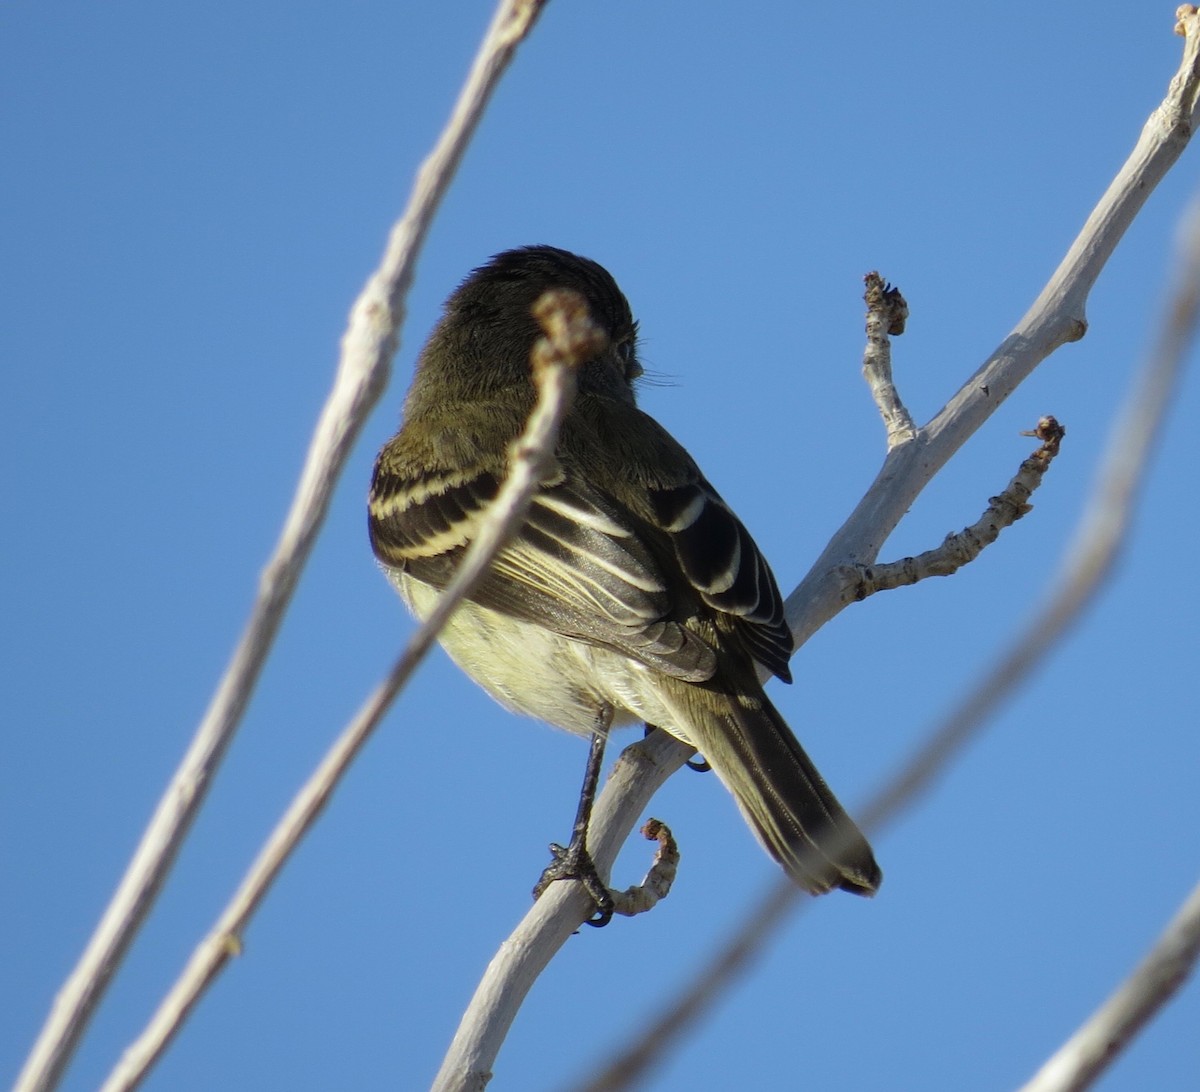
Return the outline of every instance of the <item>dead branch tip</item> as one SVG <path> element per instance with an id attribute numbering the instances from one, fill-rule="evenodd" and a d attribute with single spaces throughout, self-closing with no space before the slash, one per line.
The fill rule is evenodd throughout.
<path id="1" fill-rule="evenodd" d="M 1022 432 L 1021 435 L 1033 437 L 1041 440 L 1043 446 L 1040 452 L 1035 453 L 1035 457 L 1052 458 L 1057 455 L 1066 430 L 1053 415 L 1045 415 L 1039 419 L 1035 429 Z"/>
<path id="2" fill-rule="evenodd" d="M 592 320 L 586 300 L 580 293 L 570 289 L 551 289 L 542 294 L 533 304 L 532 313 L 544 332 L 545 338 L 535 347 L 534 366 L 538 367 L 548 358 L 576 367 L 603 350 L 608 344 L 607 334 Z"/>
<path id="3" fill-rule="evenodd" d="M 875 270 L 865 275 L 864 282 L 866 286 L 864 298 L 870 312 L 878 312 L 884 320 L 888 336 L 898 336 L 904 333 L 909 312 L 907 303 L 899 290 L 885 281 Z"/>

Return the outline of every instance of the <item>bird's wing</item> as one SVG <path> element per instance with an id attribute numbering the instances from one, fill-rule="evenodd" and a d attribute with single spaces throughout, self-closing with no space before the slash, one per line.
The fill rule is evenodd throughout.
<path id="1" fill-rule="evenodd" d="M 654 524 L 669 536 L 683 573 L 707 605 L 729 617 L 753 658 L 782 680 L 792 682 L 788 661 L 795 645 L 784 615 L 783 601 L 771 569 L 749 532 L 698 470 L 681 484 L 649 488 L 648 499 Z"/>
<path id="2" fill-rule="evenodd" d="M 714 674 L 716 663 L 714 648 L 676 616 L 677 599 L 656 560 L 639 535 L 639 522 L 612 499 L 576 475 L 565 474 L 543 486 L 534 496 L 524 526 L 497 557 L 491 570 L 470 598 L 481 605 L 578 639 L 615 649 L 677 678 L 701 682 Z M 490 472 L 427 474 L 416 482 L 379 461 L 370 497 L 370 529 L 373 548 L 381 561 L 437 588 L 446 586 L 467 544 L 473 539 L 484 509 L 499 491 L 498 478 Z"/>
<path id="3" fill-rule="evenodd" d="M 638 515 L 646 526 L 645 533 L 663 543 L 692 590 L 713 612 L 717 627 L 734 635 L 753 660 L 787 683 L 792 681 L 788 663 L 795 644 L 785 619 L 783 601 L 772 571 L 750 534 L 679 442 L 651 416 L 637 409 L 596 400 L 579 400 L 579 410 L 587 425 L 563 433 L 572 466 L 587 467 L 580 474 Z M 590 453 L 604 444 L 621 452 L 618 460 L 594 458 Z"/>

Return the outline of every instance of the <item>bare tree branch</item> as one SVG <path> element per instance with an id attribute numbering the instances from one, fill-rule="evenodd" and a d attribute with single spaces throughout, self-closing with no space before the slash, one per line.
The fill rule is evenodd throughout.
<path id="1" fill-rule="evenodd" d="M 1198 205 L 1189 215 L 1184 242 L 1185 252 L 1162 335 L 1114 429 L 1097 484 L 1058 574 L 1051 582 L 1054 592 L 997 663 L 878 795 L 859 814 L 864 830 L 874 833 L 914 804 L 981 730 L 987 718 L 1039 665 L 1095 596 L 1114 564 L 1131 525 L 1137 497 L 1200 317 L 1200 209 Z M 1028 1085 L 1022 1092 L 1083 1088 L 1178 987 L 1200 953 L 1200 908 L 1193 894 L 1156 949 L 1131 980 L 1052 1061 L 1056 1081 L 1067 1073 L 1066 1053 L 1087 1079 L 1083 1084 Z M 709 1006 L 764 945 L 803 893 L 781 880 L 685 989 L 602 1073 L 577 1086 L 587 1092 L 611 1092 L 630 1087 Z M 1107 1054 L 1098 1057 L 1102 1040 Z"/>
<path id="2" fill-rule="evenodd" d="M 320 416 L 284 528 L 261 577 L 257 598 L 236 650 L 187 751 L 159 803 L 117 889 L 79 961 L 61 989 L 17 1081 L 14 1092 L 45 1092 L 57 1085 L 93 1013 L 160 890 L 246 708 L 294 590 L 328 510 L 334 488 L 361 427 L 386 387 L 404 316 L 404 302 L 428 228 L 496 84 L 540 12 L 545 0 L 501 0 L 444 133 L 420 170 L 408 208 L 391 233 L 383 259 L 352 308 L 334 384 Z"/>
<path id="3" fill-rule="evenodd" d="M 1121 986 L 1040 1069 L 1020 1092 L 1081 1092 L 1093 1084 L 1188 978 L 1200 957 L 1200 885 L 1196 885 L 1149 954 Z"/>
<path id="4" fill-rule="evenodd" d="M 992 498 L 980 519 L 960 532 L 948 535 L 940 546 L 916 556 L 873 566 L 860 565 L 848 567 L 844 578 L 857 581 L 855 600 L 862 600 L 878 592 L 911 585 L 930 577 L 951 575 L 978 557 L 985 548 L 995 542 L 1001 532 L 1032 510 L 1029 498 L 1038 487 L 1060 449 L 1065 430 L 1053 416 L 1042 417 L 1035 430 L 1025 434 L 1043 439 L 1042 446 L 1023 462 L 1018 472 L 1001 493 Z"/>
<path id="5" fill-rule="evenodd" d="M 846 565 L 875 563 L 879 550 L 929 481 L 1047 356 L 1062 344 L 1079 339 L 1086 331 L 1085 304 L 1096 279 L 1139 210 L 1189 142 L 1197 114 L 1197 97 L 1200 93 L 1200 23 L 1193 7 L 1181 8 L 1176 31 L 1185 35 L 1184 57 L 1161 105 L 1149 116 L 1131 154 L 1101 198 L 1054 274 L 1014 330 L 913 440 L 890 449 L 874 483 L 785 604 L 798 647 L 854 599 L 853 588 L 843 580 Z"/>
<path id="6" fill-rule="evenodd" d="M 241 934 L 282 868 L 320 814 L 336 786 L 458 606 L 477 586 L 495 557 L 524 520 L 533 493 L 543 479 L 552 457 L 562 419 L 575 395 L 577 366 L 601 347 L 606 337 L 591 321 L 583 297 L 567 289 L 544 293 L 534 309 L 547 334 L 534 347 L 532 369 L 539 399 L 523 433 L 513 445 L 508 474 L 495 500 L 488 508 L 462 562 L 429 618 L 420 626 L 389 673 L 349 723 L 285 812 L 236 892 L 138 1039 L 129 1047 L 102 1087 L 102 1092 L 127 1092 L 141 1082 L 183 1023 L 188 1014 L 231 957 L 241 953 Z"/>
<path id="7" fill-rule="evenodd" d="M 659 845 L 650 869 L 640 884 L 631 886 L 623 891 L 612 891 L 615 914 L 630 917 L 650 911 L 660 901 L 668 896 L 675 879 L 680 855 L 672 833 L 664 822 L 650 818 L 640 832 L 649 840 L 657 841 Z"/>
<path id="8" fill-rule="evenodd" d="M 864 355 L 862 371 L 887 429 L 888 449 L 916 438 L 917 430 L 910 413 L 897 392 L 893 377 L 889 337 L 902 335 L 908 316 L 908 305 L 898 290 L 886 284 L 877 272 L 870 272 L 864 279 L 866 285 L 865 298 L 868 308 L 866 327 L 868 342 Z"/>

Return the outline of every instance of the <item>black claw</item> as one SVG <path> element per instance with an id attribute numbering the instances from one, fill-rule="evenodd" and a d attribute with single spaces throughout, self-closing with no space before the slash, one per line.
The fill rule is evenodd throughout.
<path id="1" fill-rule="evenodd" d="M 697 772 L 710 772 L 713 767 L 701 756 L 687 760 L 685 764 L 691 769 Z M 644 725 L 644 734 L 643 738 L 648 738 L 653 732 L 661 730 L 656 726 L 647 722 Z"/>
<path id="2" fill-rule="evenodd" d="M 613 916 L 614 901 L 607 887 L 602 881 L 590 856 L 582 845 L 572 845 L 565 847 L 553 842 L 549 847 L 553 860 L 543 872 L 533 891 L 534 900 L 540 898 L 550 884 L 559 880 L 576 880 L 582 883 L 597 907 L 597 912 L 586 920 L 586 924 L 596 927 L 606 926 Z"/>
<path id="3" fill-rule="evenodd" d="M 584 924 L 593 927 L 600 928 L 606 926 L 612 919 L 614 911 L 610 908 L 602 908 L 597 911 L 595 916 L 585 920 Z"/>

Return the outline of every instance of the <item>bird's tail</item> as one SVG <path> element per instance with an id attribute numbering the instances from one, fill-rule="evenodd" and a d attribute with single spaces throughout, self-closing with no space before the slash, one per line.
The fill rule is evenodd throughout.
<path id="1" fill-rule="evenodd" d="M 701 687 L 688 687 L 687 741 L 697 748 L 733 795 L 741 811 L 760 842 L 797 885 L 816 895 L 838 887 L 859 895 L 873 895 L 883 879 L 868 842 L 834 796 L 774 706 L 761 692 L 755 695 L 721 693 Z"/>

